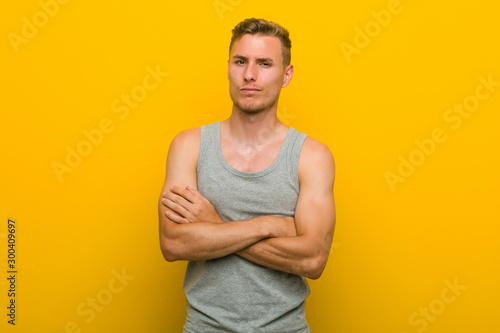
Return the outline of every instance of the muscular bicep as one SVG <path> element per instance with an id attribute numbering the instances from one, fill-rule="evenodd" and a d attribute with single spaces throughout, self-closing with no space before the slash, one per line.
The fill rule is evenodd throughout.
<path id="1" fill-rule="evenodd" d="M 335 167 L 333 157 L 327 146 L 308 137 L 305 142 L 299 161 L 299 173 L 300 191 L 295 213 L 295 219 L 297 235 L 301 237 L 317 252 L 321 252 L 323 256 L 328 256 L 328 252 L 331 246 L 336 219 L 333 189 L 335 172 Z"/>
<path id="2" fill-rule="evenodd" d="M 295 219 L 297 235 L 308 241 L 325 249 L 329 249 L 332 241 L 335 224 L 335 207 L 333 194 L 326 192 L 318 195 L 318 190 L 315 189 L 310 191 L 312 193 L 304 193 L 298 201 L 296 210 Z"/>
<path id="3" fill-rule="evenodd" d="M 184 186 L 188 185 L 194 188 L 197 188 L 196 169 L 198 159 L 200 135 L 199 132 L 199 128 L 184 131 L 178 134 L 172 141 L 170 145 L 167 158 L 166 175 L 162 193 L 173 185 Z"/>
<path id="4" fill-rule="evenodd" d="M 171 187 L 175 185 L 183 187 L 188 186 L 197 188 L 196 168 L 197 164 L 199 151 L 200 133 L 199 128 L 195 128 L 184 131 L 180 133 L 172 140 L 168 153 L 166 167 L 166 174 L 164 183 L 158 201 L 158 208 L 160 227 L 160 239 L 163 243 L 163 238 L 169 230 L 167 229 L 175 226 L 175 223 L 169 220 L 165 215 L 168 209 L 161 201 L 163 193 L 167 192 Z"/>

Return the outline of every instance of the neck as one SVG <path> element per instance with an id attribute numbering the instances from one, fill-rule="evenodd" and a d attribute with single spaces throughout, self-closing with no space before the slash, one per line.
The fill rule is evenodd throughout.
<path id="1" fill-rule="evenodd" d="M 277 117 L 277 107 L 272 108 L 255 114 L 248 114 L 243 112 L 237 107 L 233 105 L 232 113 L 230 117 L 222 122 L 221 125 L 225 131 L 228 138 L 235 143 L 240 143 L 250 145 L 259 145 L 269 143 L 279 137 L 289 128 L 282 123 L 281 123 Z"/>

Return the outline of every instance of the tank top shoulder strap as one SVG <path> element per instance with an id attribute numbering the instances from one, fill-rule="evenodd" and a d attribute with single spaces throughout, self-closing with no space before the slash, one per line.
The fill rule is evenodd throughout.
<path id="1" fill-rule="evenodd" d="M 208 125 L 202 125 L 200 128 L 200 148 L 198 160 L 197 169 L 199 171 L 201 166 L 203 165 L 209 155 L 215 156 L 216 150 L 215 152 L 217 134 L 219 122 L 216 122 Z"/>
<path id="2" fill-rule="evenodd" d="M 287 168 L 290 173 L 290 176 L 298 182 L 298 167 L 299 159 L 302 147 L 304 142 L 307 137 L 307 134 L 300 132 L 296 130 L 292 127 L 290 127 L 290 131 L 293 131 L 292 136 L 287 148 L 286 156 L 287 160 Z"/>

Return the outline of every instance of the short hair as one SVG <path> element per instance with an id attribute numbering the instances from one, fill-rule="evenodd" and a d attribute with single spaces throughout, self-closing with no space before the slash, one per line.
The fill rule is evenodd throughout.
<path id="1" fill-rule="evenodd" d="M 289 32 L 284 28 L 278 24 L 273 22 L 262 19 L 250 18 L 237 24 L 232 31 L 232 36 L 229 48 L 229 54 L 234 43 L 246 34 L 255 35 L 272 36 L 277 37 L 281 40 L 281 45 L 283 61 L 283 67 L 289 66 L 291 59 L 291 41 L 289 37 Z"/>

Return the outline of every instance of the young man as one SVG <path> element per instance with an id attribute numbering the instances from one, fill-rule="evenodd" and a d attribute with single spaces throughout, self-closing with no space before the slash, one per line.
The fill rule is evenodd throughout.
<path id="1" fill-rule="evenodd" d="M 187 301 L 187 316 L 183 331 L 189 333 L 224 332 L 310 332 L 304 313 L 305 299 L 310 294 L 306 278 L 319 279 L 326 265 L 335 225 L 335 210 L 333 193 L 334 173 L 334 160 L 327 146 L 281 123 L 277 117 L 277 105 L 280 92 L 292 79 L 294 68 L 290 63 L 291 44 L 287 30 L 275 23 L 258 19 L 246 19 L 233 29 L 228 65 L 229 92 L 233 103 L 231 116 L 226 120 L 181 132 L 173 140 L 168 151 L 166 177 L 159 203 L 160 237 L 161 249 L 166 261 L 189 260 L 184 285 Z"/>

